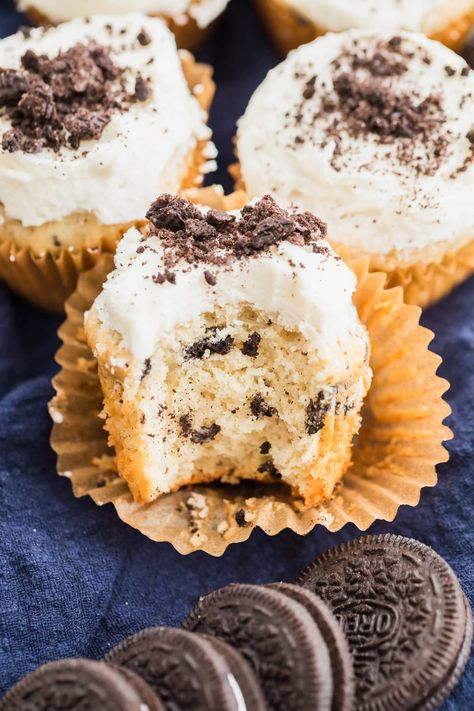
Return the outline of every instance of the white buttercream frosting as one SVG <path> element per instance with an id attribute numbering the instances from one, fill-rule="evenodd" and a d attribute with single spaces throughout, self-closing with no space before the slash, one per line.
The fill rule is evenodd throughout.
<path id="1" fill-rule="evenodd" d="M 201 29 L 206 27 L 222 13 L 229 0 L 18 0 L 18 7 L 22 10 L 34 9 L 55 23 L 60 23 L 80 17 L 84 17 L 99 14 L 123 14 L 132 12 L 161 15 L 172 18 L 178 23 L 184 22 L 186 16 L 193 18 Z"/>
<path id="2" fill-rule="evenodd" d="M 356 136 L 348 128 L 350 120 L 341 108 L 333 84 L 334 76 L 345 72 L 360 81 L 371 80 L 369 70 L 363 67 L 354 70 L 349 55 L 354 52 L 361 57 L 373 55 L 377 43 L 385 45 L 393 35 L 354 30 L 346 33 L 328 34 L 292 52 L 284 62 L 270 72 L 253 96 L 238 128 L 238 151 L 243 179 L 250 196 L 272 193 L 281 204 L 294 204 L 314 212 L 328 223 L 330 238 L 376 254 L 404 253 L 407 258 L 418 250 L 449 240 L 460 242 L 471 240 L 474 233 L 474 150 L 468 136 L 474 124 L 474 72 L 469 71 L 463 59 L 442 45 L 417 34 L 401 33 L 401 43 L 395 51 L 386 53 L 393 62 L 401 61 L 404 66 L 400 72 L 376 78 L 378 84 L 399 97 L 406 96 L 415 108 L 426 100 L 440 97 L 440 109 L 434 112 L 434 134 L 439 142 L 422 134 L 409 138 L 395 138 L 385 143 L 374 131 L 362 131 Z M 408 152 L 409 157 L 401 160 L 400 155 Z M 303 96 L 308 81 L 307 99 Z M 424 170 L 431 161 L 432 170 Z M 334 106 L 325 108 L 334 99 Z M 440 145 L 441 155 L 435 158 Z"/>
<path id="3" fill-rule="evenodd" d="M 473 0 L 283 0 L 301 14 L 320 26 L 330 31 L 342 31 L 353 28 L 389 30 L 429 31 L 430 26 L 437 23 L 436 18 L 445 16 L 452 19 L 459 17 L 473 9 Z"/>
<path id="4" fill-rule="evenodd" d="M 139 73 L 150 82 L 151 97 L 146 103 L 138 102 L 127 111 L 114 113 L 99 140 L 83 140 L 78 150 L 63 147 L 58 154 L 48 148 L 33 154 L 0 150 L 0 199 L 9 217 L 19 219 L 26 226 L 37 226 L 79 212 L 92 212 L 105 224 L 127 222 L 142 218 L 153 197 L 164 191 L 175 192 L 179 190 L 198 140 L 210 138 L 204 113 L 190 91 L 183 74 L 173 35 L 162 20 L 132 14 L 125 16 L 97 16 L 87 21 L 80 19 L 46 30 L 33 30 L 29 39 L 20 33 L 0 41 L 0 67 L 19 69 L 22 57 L 28 49 L 52 57 L 80 42 L 86 43 L 90 40 L 111 48 L 114 63 L 126 70 L 131 83 Z M 3 114 L 0 118 L 0 136 L 12 126 L 7 116 Z M 136 38 L 143 28 L 152 40 L 143 47 Z"/>
<path id="5" fill-rule="evenodd" d="M 318 250 L 314 251 L 311 244 L 300 246 L 284 240 L 254 257 L 242 257 L 228 264 L 189 263 L 181 259 L 173 268 L 175 283 L 156 283 L 156 275 L 164 272 L 164 255 L 162 239 L 152 234 L 143 241 L 140 232 L 132 227 L 119 243 L 115 259 L 116 268 L 108 277 L 94 305 L 94 311 L 105 328 L 119 332 L 123 344 L 139 361 L 151 357 L 156 347 L 179 325 L 191 323 L 204 313 L 213 313 L 216 306 L 248 305 L 268 315 L 283 327 L 300 332 L 308 339 L 309 346 L 317 349 L 322 360 L 329 364 L 335 382 L 347 377 L 348 357 L 360 364 L 366 356 L 366 337 L 352 302 L 356 281 L 355 276 L 342 260 L 336 257 L 326 241 L 320 237 L 317 241 Z M 215 284 L 208 283 L 205 271 L 215 276 Z"/>

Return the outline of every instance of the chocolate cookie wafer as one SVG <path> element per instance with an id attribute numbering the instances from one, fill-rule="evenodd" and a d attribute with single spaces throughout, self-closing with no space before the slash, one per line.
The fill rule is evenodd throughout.
<path id="1" fill-rule="evenodd" d="M 462 672 L 467 656 L 465 648 L 471 635 L 464 597 L 456 576 L 447 563 L 430 548 L 414 540 L 388 534 L 364 537 L 341 545 L 319 557 L 301 573 L 297 583 L 321 596 L 335 613 L 347 637 L 354 660 L 357 708 L 363 711 L 405 711 L 412 709 L 427 711 L 434 709 L 451 690 Z"/>
<path id="2" fill-rule="evenodd" d="M 228 586 L 202 597 L 183 624 L 186 629 L 214 636 L 235 647 L 250 663 L 258 677 L 269 708 L 273 711 L 330 711 L 332 696 L 332 680 L 328 650 L 319 630 L 309 613 L 301 604 L 277 591 L 262 587 L 238 584 Z"/>
<path id="3" fill-rule="evenodd" d="M 166 708 L 174 711 L 192 709 L 196 711 L 240 711 L 239 700 L 236 694 L 236 681 L 224 658 L 211 643 L 197 635 L 178 629 L 163 627 L 155 627 L 146 629 L 122 641 L 107 654 L 105 661 L 126 667 L 142 677 L 157 694 Z"/>
<path id="4" fill-rule="evenodd" d="M 101 662 L 96 662 L 84 659 L 67 659 L 49 663 L 39 668 L 25 677 L 9 691 L 0 703 L 0 711 L 65 711 L 82 711 L 86 709 L 105 711 L 142 711 L 147 706 L 150 711 L 163 711 L 157 699 L 153 706 L 149 703 L 155 700 L 147 693 L 143 696 L 142 691 L 116 670 Z"/>
<path id="5" fill-rule="evenodd" d="M 353 707 L 355 688 L 352 659 L 347 641 L 335 617 L 325 602 L 309 590 L 289 583 L 273 583 L 267 586 L 278 591 L 302 604 L 312 617 L 323 637 L 327 646 L 331 664 L 333 680 L 333 688 L 332 711 L 350 711 Z"/>

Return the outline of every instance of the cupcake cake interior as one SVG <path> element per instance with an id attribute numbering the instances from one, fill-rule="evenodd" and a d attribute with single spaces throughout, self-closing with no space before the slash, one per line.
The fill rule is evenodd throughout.
<path id="1" fill-rule="evenodd" d="M 163 195 L 148 211 L 150 226 L 144 235 L 133 229 L 120 242 L 115 267 L 86 319 L 87 338 L 96 356 L 105 399 L 106 426 L 116 453 L 119 472 L 126 478 L 137 501 L 148 501 L 187 484 L 219 480 L 233 484 L 244 478 L 270 482 L 283 481 L 310 506 L 329 498 L 349 463 L 352 439 L 360 424 L 359 411 L 370 380 L 367 335 L 350 300 L 356 282 L 353 274 L 333 252 L 324 238 L 326 226 L 313 215 L 280 209 L 269 196 L 233 214 L 201 209 L 181 199 Z"/>

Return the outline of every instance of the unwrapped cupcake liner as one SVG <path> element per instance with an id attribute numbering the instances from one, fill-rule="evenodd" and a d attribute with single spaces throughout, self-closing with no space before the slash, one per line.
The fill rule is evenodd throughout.
<path id="1" fill-rule="evenodd" d="M 420 308 L 404 304 L 402 288 L 384 288 L 385 274 L 369 272 L 367 258 L 350 259 L 343 254 L 356 275 L 358 285 L 353 301 L 370 336 L 373 379 L 362 413 L 362 427 L 354 442 L 352 463 L 331 500 L 320 506 L 305 510 L 301 501 L 294 498 L 284 486 L 246 482 L 233 486 L 220 483 L 187 487 L 147 504 L 135 503 L 124 480 L 118 476 L 101 415 L 103 399 L 97 372 L 97 364 L 86 342 L 83 324 L 84 312 L 89 309 L 113 265 L 113 255 L 104 255 L 92 270 L 81 275 L 77 288 L 66 304 L 67 318 L 58 333 L 63 343 L 56 358 L 61 368 L 53 383 L 57 394 L 49 405 L 54 425 L 50 443 L 57 454 L 58 473 L 70 479 L 76 497 L 88 495 L 99 505 L 112 503 L 121 519 L 153 540 L 170 542 L 182 555 L 201 550 L 219 557 L 230 544 L 247 540 L 256 526 L 272 536 L 287 528 L 303 536 L 319 524 L 331 531 L 337 531 L 350 521 L 363 531 L 378 519 L 392 521 L 401 505 L 417 505 L 423 487 L 434 486 L 437 481 L 436 465 L 449 459 L 442 442 L 451 438 L 451 432 L 443 423 L 451 410 L 442 397 L 449 383 L 435 374 L 442 359 L 427 348 L 434 334 L 419 324 Z M 209 188 L 187 194 L 197 202 L 224 209 L 241 207 L 246 197 L 241 193 L 225 197 L 222 192 Z"/>
<path id="2" fill-rule="evenodd" d="M 80 273 L 93 267 L 99 260 L 103 253 L 113 253 L 118 242 L 129 225 L 104 226 L 103 235 L 97 245 L 79 248 L 64 247 L 54 253 L 47 252 L 37 256 L 30 247 L 20 247 L 12 240 L 0 240 L 0 279 L 6 283 L 11 290 L 44 310 L 58 313 L 63 312 L 65 301 L 74 290 Z M 197 63 L 189 52 L 182 50 L 180 54 L 183 71 L 191 91 L 205 111 L 209 110 L 215 91 L 215 85 L 212 78 L 212 69 L 209 65 Z M 203 166 L 209 160 L 205 153 L 210 141 L 206 139 L 197 143 L 187 174 L 182 183 L 183 190 L 200 185 L 203 179 Z"/>

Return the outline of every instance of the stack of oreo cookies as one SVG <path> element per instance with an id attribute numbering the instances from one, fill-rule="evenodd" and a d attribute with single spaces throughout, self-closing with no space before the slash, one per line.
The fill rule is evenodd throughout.
<path id="1" fill-rule="evenodd" d="M 0 703 L 0 711 L 57 711 L 66 710 L 135 711 L 275 711 L 428 710 L 437 708 L 457 683 L 468 657 L 472 638 L 472 618 L 470 608 L 453 571 L 433 550 L 416 541 L 392 535 L 366 537 L 344 544 L 317 558 L 298 578 L 297 585 L 278 583 L 262 586 L 233 584 L 202 597 L 183 623 L 183 629 L 159 627 L 146 629 L 124 640 L 109 652 L 104 661 L 64 660 L 47 664 L 22 679 Z"/>

